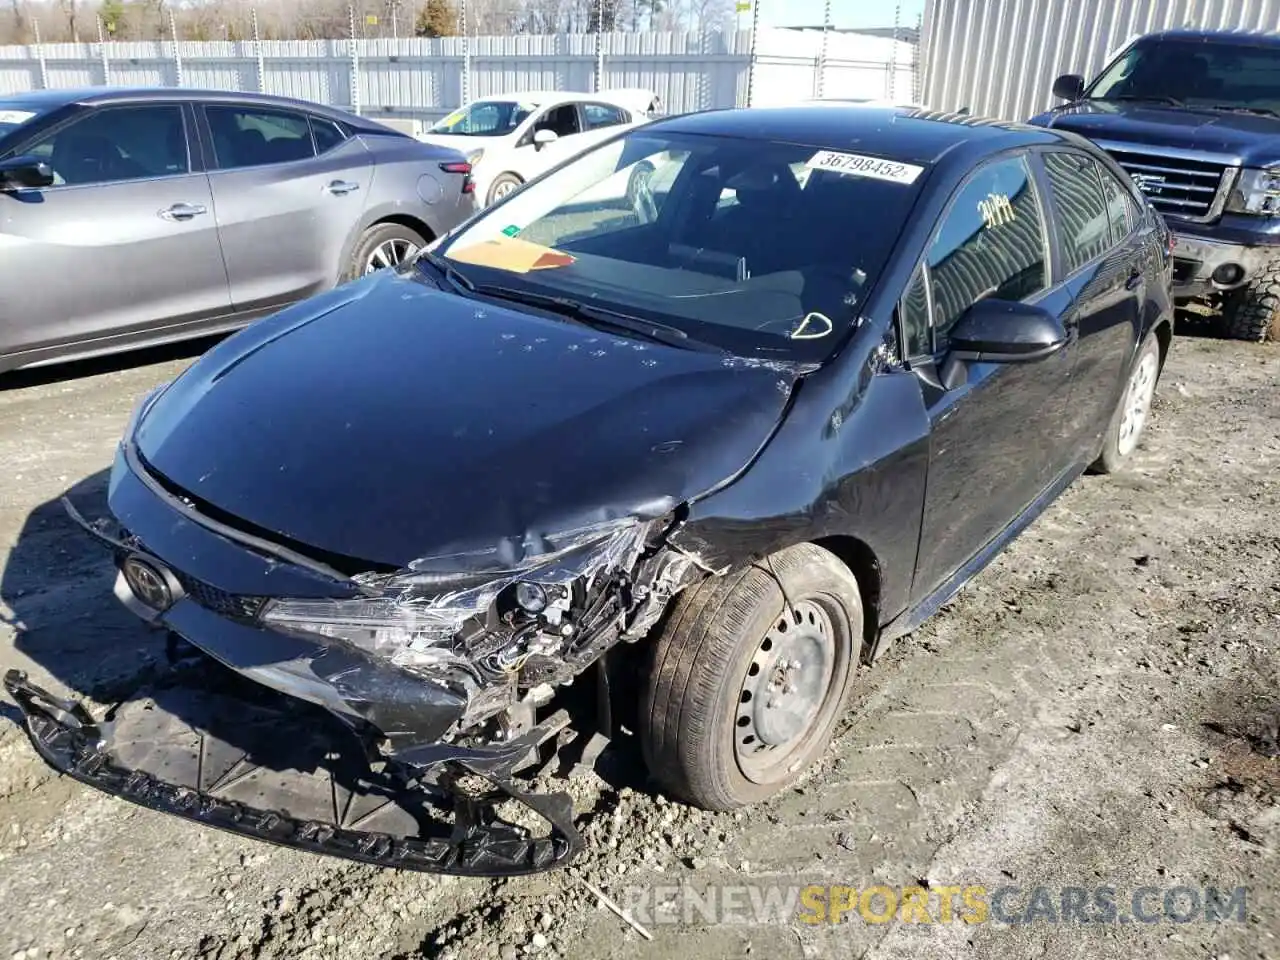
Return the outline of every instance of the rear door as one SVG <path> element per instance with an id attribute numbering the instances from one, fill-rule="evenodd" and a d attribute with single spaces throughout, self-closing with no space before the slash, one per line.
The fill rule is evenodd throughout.
<path id="1" fill-rule="evenodd" d="M 972 173 L 953 196 L 899 308 L 909 365 L 917 371 L 930 421 L 930 458 L 920 550 L 913 595 L 919 599 L 935 590 L 1021 514 L 1055 479 L 1075 357 L 1072 344 L 1041 361 L 1025 363 L 970 363 L 965 381 L 947 388 L 936 375 L 947 356 L 949 331 L 973 303 L 984 298 L 1036 303 L 1061 316 L 1070 307 L 1070 298 L 1052 282 L 1050 247 L 1046 230 L 1045 203 L 1029 157 L 1018 153 L 992 160 Z"/>
<path id="2" fill-rule="evenodd" d="M 1110 171 L 1083 152 L 1071 150 L 1047 150 L 1042 155 L 1050 191 L 1066 289 L 1072 298 L 1070 320 L 1079 333 L 1079 350 L 1069 408 L 1071 418 L 1068 430 L 1070 448 L 1076 457 L 1090 457 L 1113 412 L 1134 345 L 1148 278 L 1143 247 L 1130 221 L 1125 196 L 1127 192 Z"/>
<path id="3" fill-rule="evenodd" d="M 236 309 L 257 309 L 298 300 L 335 286 L 341 273 L 344 245 L 359 221 L 368 197 L 374 169 L 371 152 L 337 123 L 302 112 L 255 104 L 209 103 L 201 107 L 208 146 L 213 203 L 233 301 Z"/>
<path id="4" fill-rule="evenodd" d="M 194 113 L 181 102 L 151 102 L 104 107 L 82 113 L 21 149 L 50 163 L 56 179 L 51 187 L 0 192 L 0 354 L 131 333 L 165 325 L 197 321 L 230 313 L 227 279 L 212 212 L 213 203 L 208 179 L 193 144 Z"/>

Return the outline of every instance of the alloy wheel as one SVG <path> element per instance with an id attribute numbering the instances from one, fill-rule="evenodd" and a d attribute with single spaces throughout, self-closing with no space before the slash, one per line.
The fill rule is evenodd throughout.
<path id="1" fill-rule="evenodd" d="M 1126 391 L 1120 427 L 1117 442 L 1117 450 L 1123 456 L 1127 456 L 1136 447 L 1149 416 L 1156 384 L 1158 363 L 1157 356 L 1151 351 L 1143 356 L 1131 375 Z"/>
<path id="2" fill-rule="evenodd" d="M 418 253 L 419 247 L 409 240 L 401 238 L 394 238 L 379 244 L 370 254 L 366 261 L 364 273 L 368 275 L 378 270 L 397 266 L 409 260 Z"/>

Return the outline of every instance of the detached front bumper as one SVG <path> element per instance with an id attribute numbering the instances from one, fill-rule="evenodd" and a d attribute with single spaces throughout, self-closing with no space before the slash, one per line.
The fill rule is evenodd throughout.
<path id="1" fill-rule="evenodd" d="M 385 867 L 466 876 L 513 876 L 540 872 L 565 864 L 581 847 L 567 794 L 530 795 L 517 790 L 509 776 L 539 739 L 555 735 L 555 724 L 538 730 L 538 735 L 486 754 L 440 745 L 432 757 L 397 774 L 372 770 L 356 738 L 320 710 L 246 682 L 212 663 L 175 671 L 164 681 L 113 709 L 106 721 L 96 721 L 81 703 L 56 698 L 14 670 L 4 676 L 5 689 L 21 708 L 32 745 L 49 765 L 79 781 L 142 806 L 271 843 Z M 519 813 L 514 822 L 501 817 L 513 803 Z M 541 836 L 525 823 L 532 819 L 545 824 Z"/>
<path id="2" fill-rule="evenodd" d="M 1173 256 L 1174 261 L 1172 293 L 1176 300 L 1184 300 L 1237 289 L 1246 284 L 1280 253 L 1280 246 L 1272 245 L 1255 246 L 1209 239 L 1175 232 Z"/>

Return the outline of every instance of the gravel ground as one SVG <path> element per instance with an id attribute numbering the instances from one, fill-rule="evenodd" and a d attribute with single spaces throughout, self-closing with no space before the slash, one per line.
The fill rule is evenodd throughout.
<path id="1" fill-rule="evenodd" d="M 0 699 L 0 958 L 276 958 L 755 957 L 1252 958 L 1280 957 L 1280 755 L 1279 731 L 1280 536 L 1275 525 L 1280 467 L 1280 349 L 1178 336 L 1145 446 L 1124 476 L 1083 479 L 937 617 L 864 676 L 856 707 L 826 759 L 799 788 L 751 812 L 710 816 L 669 803 L 646 783 L 628 744 L 606 755 L 603 773 L 572 781 L 589 847 L 574 870 L 495 884 L 384 871 L 275 848 L 152 813 L 50 774 L 16 726 L 17 709 Z M 0 391 L 0 570 L 0 669 L 19 665 L 40 682 L 105 701 L 160 657 L 159 641 L 117 606 L 105 557 L 64 520 L 55 502 L 65 492 L 90 513 L 99 510 L 112 450 L 135 398 L 191 361 L 189 349 L 9 378 Z M 1020 910 L 1036 887 L 1115 887 L 1122 914 L 1135 887 L 1247 888 L 1245 922 L 1061 923 L 870 922 L 856 913 L 839 925 L 802 923 L 794 907 L 743 911 L 743 902 L 809 885 L 1018 888 Z M 648 898 L 660 886 L 738 908 L 715 921 L 699 911 L 666 923 Z M 626 903 L 651 940 L 607 909 L 592 889 Z"/>

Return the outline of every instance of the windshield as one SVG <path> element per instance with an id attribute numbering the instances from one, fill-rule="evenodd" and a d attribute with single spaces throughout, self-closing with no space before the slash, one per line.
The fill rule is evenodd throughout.
<path id="1" fill-rule="evenodd" d="M 813 363 L 827 359 L 852 327 L 871 284 L 886 263 L 923 181 L 921 168 L 885 160 L 824 151 L 816 147 L 749 139 L 671 134 L 644 128 L 590 151 L 489 209 L 437 251 L 482 292 L 485 285 L 566 300 L 678 328 L 691 340 L 747 356 Z"/>
<path id="2" fill-rule="evenodd" d="M 470 136 L 502 136 L 513 132 L 520 124 L 535 109 L 535 105 L 504 101 L 481 101 L 457 110 L 429 128 L 428 133 Z"/>
<path id="3" fill-rule="evenodd" d="M 33 119 L 39 114 L 35 111 L 15 104 L 0 101 L 0 140 L 17 128 Z"/>
<path id="4" fill-rule="evenodd" d="M 1180 39 L 1163 39 L 1139 42 L 1098 78 L 1087 93 L 1087 98 L 1105 100 L 1130 99 L 1172 100 L 1192 106 L 1249 109 L 1280 113 L 1280 47 Z"/>

